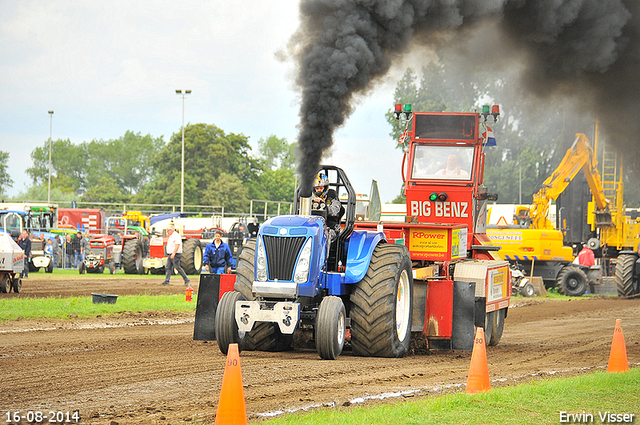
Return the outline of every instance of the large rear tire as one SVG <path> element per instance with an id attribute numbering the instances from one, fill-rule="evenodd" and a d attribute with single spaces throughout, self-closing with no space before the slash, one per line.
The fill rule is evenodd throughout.
<path id="1" fill-rule="evenodd" d="M 122 262 L 124 270 L 126 274 L 143 274 L 144 269 L 143 264 L 143 249 L 142 242 L 136 239 L 131 239 L 125 243 L 122 254 Z"/>
<path id="2" fill-rule="evenodd" d="M 236 301 L 245 299 L 238 291 L 227 291 L 221 298 L 216 311 L 215 326 L 215 332 L 218 345 L 222 353 L 226 355 L 228 351 L 229 344 L 236 343 L 238 344 L 239 351 L 242 351 L 243 346 L 235 318 L 235 307 Z"/>
<path id="3" fill-rule="evenodd" d="M 344 304 L 341 298 L 334 296 L 327 296 L 322 301 L 319 307 L 316 320 L 315 333 L 316 348 L 320 357 L 326 360 L 334 360 L 338 358 L 342 351 L 344 346 L 346 331 L 346 313 Z"/>
<path id="4" fill-rule="evenodd" d="M 351 342 L 354 355 L 384 357 L 402 357 L 408 352 L 410 343 L 413 290 L 411 263 L 407 248 L 402 244 L 378 244 L 374 250 L 367 273 L 361 281 L 356 284 L 350 297 L 351 303 Z"/>
<path id="5" fill-rule="evenodd" d="M 558 274 L 556 281 L 557 283 L 558 293 L 570 296 L 581 296 L 587 291 L 587 276 L 580 268 L 573 265 L 567 265 L 562 268 Z"/>
<path id="6" fill-rule="evenodd" d="M 293 335 L 282 334 L 277 324 L 270 322 L 256 322 L 250 332 L 245 333 L 243 340 L 244 350 L 249 351 L 253 350 L 260 351 L 275 351 L 275 352 L 291 350 L 293 341 Z M 254 279 L 254 267 L 256 240 L 252 239 L 246 243 L 238 260 L 236 270 L 236 281 L 234 285 L 234 289 L 242 294 L 246 300 L 254 300 L 252 289 L 252 283 Z"/>
<path id="7" fill-rule="evenodd" d="M 187 238 L 183 245 L 183 253 L 180 264 L 187 275 L 199 275 L 201 272 L 203 260 L 203 254 L 200 240 L 196 238 Z"/>
<path id="8" fill-rule="evenodd" d="M 22 287 L 22 279 L 17 275 L 15 275 L 13 281 L 12 286 L 13 290 L 15 293 L 19 293 Z"/>
<path id="9" fill-rule="evenodd" d="M 615 279 L 618 295 L 619 296 L 629 296 L 635 293 L 633 285 L 633 270 L 636 259 L 636 256 L 632 254 L 621 254 L 616 258 L 615 273 Z"/>

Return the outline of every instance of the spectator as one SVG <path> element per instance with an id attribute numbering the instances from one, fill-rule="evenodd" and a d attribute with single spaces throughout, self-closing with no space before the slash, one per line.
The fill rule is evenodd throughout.
<path id="1" fill-rule="evenodd" d="M 66 261 L 65 268 L 74 268 L 75 256 L 73 241 L 72 240 L 71 235 L 67 235 L 66 238 L 65 247 Z"/>
<path id="2" fill-rule="evenodd" d="M 46 246 L 46 242 L 43 233 L 40 233 L 39 238 L 42 248 L 43 251 L 45 251 Z"/>
<path id="3" fill-rule="evenodd" d="M 51 260 L 53 263 L 53 246 L 52 241 L 51 239 L 47 239 L 45 249 L 44 247 L 44 252 L 46 256 L 48 256 Z"/>
<path id="4" fill-rule="evenodd" d="M 585 266 L 590 266 L 588 267 L 595 265 L 595 256 L 593 251 L 585 244 L 582 249 L 578 254 L 577 258 L 578 260 L 578 264 Z"/>
<path id="5" fill-rule="evenodd" d="M 27 231 L 23 230 L 20 235 L 18 240 L 18 244 L 24 253 L 24 269 L 20 274 L 20 278 L 24 277 L 28 277 L 29 267 L 29 259 L 31 255 L 31 241 Z"/>
<path id="6" fill-rule="evenodd" d="M 60 267 L 59 266 L 60 257 L 61 251 L 61 243 L 59 235 L 56 235 L 53 241 L 52 242 L 53 256 L 53 260 L 54 268 Z"/>
<path id="7" fill-rule="evenodd" d="M 182 254 L 182 239 L 180 234 L 176 232 L 173 224 L 170 224 L 167 229 L 168 238 L 166 246 L 167 253 L 166 270 L 166 276 L 162 285 L 170 285 L 170 278 L 174 268 L 177 270 L 184 280 L 184 285 L 188 287 L 190 281 L 181 266 L 180 262 Z"/>
<path id="8" fill-rule="evenodd" d="M 206 247 L 204 257 L 204 269 L 214 274 L 222 274 L 231 272 L 231 264 L 232 254 L 228 245 L 221 240 L 222 234 L 221 230 L 216 230 L 213 242 L 209 243 Z"/>
<path id="9" fill-rule="evenodd" d="M 72 241 L 73 246 L 74 258 L 73 268 L 78 268 L 83 260 L 83 237 L 82 232 L 78 231 Z"/>

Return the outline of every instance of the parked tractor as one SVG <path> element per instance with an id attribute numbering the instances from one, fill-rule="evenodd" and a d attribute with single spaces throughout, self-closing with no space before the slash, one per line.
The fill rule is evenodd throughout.
<path id="1" fill-rule="evenodd" d="M 183 244 L 182 255 L 180 263 L 186 274 L 191 275 L 199 275 L 201 271 L 203 262 L 203 249 L 200 240 L 201 233 L 190 233 L 186 235 L 183 226 L 179 223 L 175 223 L 174 225 L 177 232 L 182 236 Z M 168 237 L 166 233 L 166 229 L 164 229 L 162 235 L 155 235 L 150 238 L 149 245 L 149 256 L 144 259 L 143 266 L 148 271 L 153 274 L 165 274 L 166 260 L 167 255 L 166 248 Z"/>
<path id="2" fill-rule="evenodd" d="M 115 263 L 120 265 L 126 274 L 145 274 L 146 271 L 143 265 L 143 261 L 147 254 L 145 244 L 145 237 L 149 237 L 148 233 L 149 217 L 135 211 L 130 211 L 119 217 L 108 217 L 106 223 L 106 233 L 114 237 L 115 243 L 113 252 Z"/>
<path id="3" fill-rule="evenodd" d="M 12 290 L 16 293 L 20 292 L 22 286 L 22 282 L 20 275 L 24 268 L 24 252 L 11 237 L 9 233 L 0 231 L 0 293 L 8 293 Z"/>
<path id="4" fill-rule="evenodd" d="M 319 170 L 328 176 L 329 188 L 339 193 L 344 210 L 340 230 L 334 239 L 330 239 L 323 210 L 312 210 L 309 194 L 297 190 L 293 215 L 276 216 L 262 224 L 256 238 L 248 241 L 239 257 L 234 290 L 223 293 L 216 310 L 215 333 L 220 350 L 226 354 L 230 343 L 238 343 L 240 349 L 278 351 L 291 349 L 295 333 L 309 334 L 321 359 L 337 359 L 348 341 L 354 356 L 403 357 L 408 351 L 412 336 L 431 349 L 472 350 L 476 326 L 485 327 L 486 341 L 495 346 L 501 337 L 511 294 L 509 264 L 500 258 L 485 233 L 487 200 L 497 199 L 482 186 L 484 159 L 483 148 L 489 138 L 485 129 L 487 117 L 499 115 L 497 107 L 484 113 L 412 113 L 410 105 L 396 105 L 396 116 L 407 124 L 403 144 L 406 149 L 403 173 L 409 214 L 403 222 L 356 221 L 356 194 L 342 168 L 326 165 Z M 460 160 L 450 174 L 441 173 L 453 155 Z"/>
<path id="5" fill-rule="evenodd" d="M 111 274 L 115 274 L 115 261 L 113 256 L 114 240 L 114 236 L 103 234 L 92 234 L 89 242 L 89 246 L 86 250 L 84 256 L 84 260 L 79 269 L 79 274 L 88 273 L 104 273 L 106 268 Z"/>

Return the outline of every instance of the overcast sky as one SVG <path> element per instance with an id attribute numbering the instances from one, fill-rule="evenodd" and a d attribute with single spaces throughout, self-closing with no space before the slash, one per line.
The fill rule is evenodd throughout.
<path id="1" fill-rule="evenodd" d="M 123 136 L 127 130 L 168 140 L 172 133 L 179 133 L 182 121 L 182 101 L 175 89 L 189 89 L 193 92 L 185 99 L 185 122 L 213 124 L 225 131 L 247 135 L 255 151 L 259 139 L 274 135 L 296 142 L 299 99 L 294 87 L 295 63 L 283 57 L 290 38 L 298 26 L 298 0 L 239 0 L 235 1 L 197 0 L 176 2 L 171 0 L 113 0 L 108 2 L 84 0 L 0 0 L 0 150 L 10 153 L 9 172 L 14 184 L 8 195 L 24 191 L 30 183 L 23 170 L 31 166 L 30 152 L 48 141 L 50 130 L 49 110 L 53 110 L 53 139 L 69 139 L 76 144 L 97 139 L 109 140 Z M 346 125 L 335 134 L 333 155 L 328 162 L 343 167 L 357 191 L 369 193 L 372 178 L 378 181 L 383 202 L 389 202 L 398 195 L 402 181 L 400 171 L 402 155 L 389 136 L 390 128 L 383 115 L 392 106 L 394 85 L 404 69 L 400 65 L 375 89 L 362 98 Z"/>

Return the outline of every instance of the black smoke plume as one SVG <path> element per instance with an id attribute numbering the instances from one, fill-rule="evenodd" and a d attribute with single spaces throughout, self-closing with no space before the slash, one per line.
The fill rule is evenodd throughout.
<path id="1" fill-rule="evenodd" d="M 578 98 L 588 111 L 598 117 L 607 134 L 620 147 L 632 153 L 639 139 L 640 81 L 637 70 L 640 63 L 640 2 L 635 0 L 323 0 L 300 0 L 300 27 L 292 40 L 298 65 L 297 83 L 302 93 L 298 142 L 298 173 L 301 177 L 302 194 L 309 193 L 324 151 L 331 146 L 333 133 L 352 112 L 351 102 L 355 94 L 363 93 L 388 71 L 393 61 L 416 45 L 436 48 L 459 40 L 459 36 L 488 22 L 492 22 L 503 41 L 500 46 L 487 46 L 491 59 L 508 65 L 515 60 L 524 61 L 525 70 L 521 80 L 527 90 L 536 96 L 565 95 Z"/>

